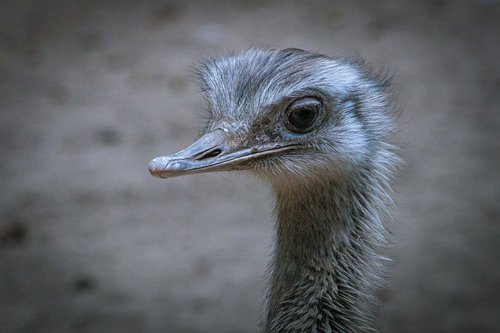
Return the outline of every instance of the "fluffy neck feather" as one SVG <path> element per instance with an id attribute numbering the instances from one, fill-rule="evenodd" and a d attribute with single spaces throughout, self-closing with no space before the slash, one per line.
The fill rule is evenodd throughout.
<path id="1" fill-rule="evenodd" d="M 377 284 L 377 277 L 381 270 L 380 260 L 381 256 L 377 254 L 377 247 L 385 242 L 385 229 L 379 218 L 379 210 L 386 205 L 383 174 L 366 168 L 364 171 L 342 178 L 326 177 L 320 181 L 292 188 L 275 186 L 277 223 L 276 228 L 276 246 L 272 264 L 271 278 L 269 287 L 266 332 L 356 332 L 369 331 L 373 316 L 370 307 L 373 289 Z"/>

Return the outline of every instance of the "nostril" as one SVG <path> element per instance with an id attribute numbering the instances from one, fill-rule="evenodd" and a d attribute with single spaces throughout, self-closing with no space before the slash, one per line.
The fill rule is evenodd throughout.
<path id="1" fill-rule="evenodd" d="M 216 149 L 209 151 L 199 157 L 198 156 L 198 160 L 204 160 L 202 159 L 212 158 L 217 156 L 221 154 L 222 153 L 221 149 Z"/>

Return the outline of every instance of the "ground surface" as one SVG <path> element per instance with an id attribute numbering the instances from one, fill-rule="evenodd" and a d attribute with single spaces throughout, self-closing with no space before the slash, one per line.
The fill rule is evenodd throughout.
<path id="1" fill-rule="evenodd" d="M 270 194 L 265 185 L 242 177 L 211 174 L 160 181 L 149 176 L 145 165 L 154 155 L 173 152 L 189 143 L 197 134 L 204 105 L 188 71 L 199 57 L 252 46 L 275 47 L 297 47 L 338 55 L 360 54 L 372 64 L 385 67 L 396 74 L 394 81 L 400 108 L 404 111 L 403 128 L 397 139 L 402 144 L 407 165 L 400 175 L 395 213 L 392 278 L 388 289 L 382 291 L 378 323 L 383 332 L 499 332 L 499 303 L 500 93 L 500 23 L 500 4 L 496 1 L 460 1 L 302 2 L 232 1 L 222 2 L 62 1 L 3 1 L 0 16 L 0 182 L 0 332 L 256 332 L 264 288 L 264 271 L 272 241 Z"/>

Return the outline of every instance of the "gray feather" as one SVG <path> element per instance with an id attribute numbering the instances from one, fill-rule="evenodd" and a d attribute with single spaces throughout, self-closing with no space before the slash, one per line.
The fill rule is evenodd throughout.
<path id="1" fill-rule="evenodd" d="M 269 270 L 270 274 L 266 304 L 266 319 L 262 329 L 266 332 L 373 332 L 373 292 L 380 285 L 384 259 L 379 253 L 380 247 L 386 244 L 386 231 L 383 221 L 387 216 L 387 207 L 391 204 L 390 183 L 399 160 L 389 141 L 396 127 L 387 78 L 370 74 L 362 62 L 330 57 L 296 49 L 272 50 L 251 49 L 247 51 L 205 61 L 198 72 L 209 107 L 210 119 L 205 129 L 209 131 L 222 123 L 237 129 L 249 144 L 283 137 L 282 131 L 278 130 L 280 111 L 288 101 L 301 96 L 320 96 L 326 103 L 327 115 L 317 130 L 302 139 L 306 150 L 255 161 L 253 171 L 270 182 L 275 193 L 276 225 L 276 246 Z"/>

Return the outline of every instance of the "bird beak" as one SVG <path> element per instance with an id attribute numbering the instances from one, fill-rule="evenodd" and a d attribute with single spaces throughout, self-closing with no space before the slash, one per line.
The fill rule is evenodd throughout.
<path id="1" fill-rule="evenodd" d="M 230 135 L 220 129 L 217 129 L 204 135 L 190 146 L 183 150 L 172 155 L 157 157 L 152 160 L 149 164 L 149 171 L 153 176 L 161 178 L 167 178 L 184 175 L 208 172 L 241 170 L 250 168 L 247 161 L 254 160 L 262 156 L 283 152 L 297 147 L 297 145 L 286 145 L 274 143 L 264 144 L 248 148 L 241 148 Z"/>

